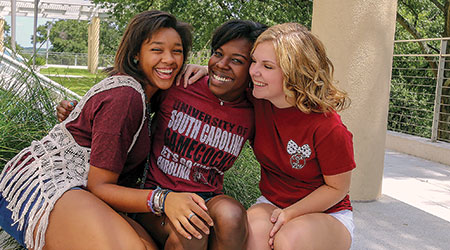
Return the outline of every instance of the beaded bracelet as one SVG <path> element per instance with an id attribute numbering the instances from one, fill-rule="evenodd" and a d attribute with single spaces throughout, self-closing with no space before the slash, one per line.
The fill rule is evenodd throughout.
<path id="1" fill-rule="evenodd" d="M 156 215 L 156 211 L 154 209 L 154 197 L 157 192 L 157 189 L 156 189 L 152 191 L 152 194 L 150 200 L 148 202 L 151 209 L 150 209 L 152 213 L 155 213 Z"/>
<path id="2" fill-rule="evenodd" d="M 153 212 L 152 207 L 152 202 L 153 190 L 151 190 L 148 194 L 147 198 L 147 202 L 146 202 L 148 210 L 152 212 Z"/>

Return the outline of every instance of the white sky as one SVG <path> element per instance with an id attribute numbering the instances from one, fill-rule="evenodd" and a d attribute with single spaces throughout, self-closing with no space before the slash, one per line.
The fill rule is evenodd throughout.
<path id="1" fill-rule="evenodd" d="M 23 47 L 33 47 L 31 37 L 33 33 L 33 24 L 34 20 L 33 17 L 29 17 L 17 16 L 16 19 L 16 43 Z M 38 26 L 41 25 L 45 24 L 46 22 L 52 20 L 50 19 L 42 18 L 38 18 Z M 11 26 L 11 17 L 9 16 L 5 16 L 4 18 L 7 23 Z"/>
<path id="2" fill-rule="evenodd" d="M 32 42 L 31 37 L 33 33 L 33 21 L 34 21 L 33 17 L 16 16 L 16 43 L 23 47 L 32 47 Z M 70 4 L 89 4 L 92 2 L 89 0 L 40 0 L 40 2 L 60 3 L 65 4 L 63 3 Z M 50 21 L 53 19 L 43 18 L 38 18 L 38 26 L 47 23 L 45 22 Z M 11 16 L 4 16 L 5 21 L 11 26 Z M 22 0 L 20 1 L 34 2 L 34 0 Z M 9 1 L 11 0 L 0 0 L 1 1 Z"/>

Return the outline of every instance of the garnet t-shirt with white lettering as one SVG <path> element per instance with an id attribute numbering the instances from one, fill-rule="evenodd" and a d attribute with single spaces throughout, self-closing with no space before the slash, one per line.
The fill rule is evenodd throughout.
<path id="1" fill-rule="evenodd" d="M 150 166 L 145 187 L 152 187 L 159 186 L 177 191 L 194 192 L 208 192 L 221 193 L 223 188 L 223 175 L 233 164 L 237 158 L 246 140 L 253 137 L 254 117 L 253 108 L 250 102 L 243 96 L 234 102 L 221 102 L 208 88 L 208 77 L 204 77 L 194 84 L 186 88 L 182 86 L 173 86 L 169 89 L 160 93 L 152 102 L 157 101 L 157 112 L 153 120 L 152 145 L 150 159 Z"/>

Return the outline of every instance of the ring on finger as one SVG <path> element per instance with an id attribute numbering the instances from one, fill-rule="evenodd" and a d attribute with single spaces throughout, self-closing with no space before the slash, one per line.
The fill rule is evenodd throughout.
<path id="1" fill-rule="evenodd" d="M 192 217 L 196 215 L 195 213 L 191 213 L 188 217 L 188 220 L 191 220 Z"/>

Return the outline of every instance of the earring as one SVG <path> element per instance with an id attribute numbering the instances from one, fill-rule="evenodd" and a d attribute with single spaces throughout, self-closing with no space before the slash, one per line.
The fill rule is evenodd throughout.
<path id="1" fill-rule="evenodd" d="M 134 64 L 138 64 L 139 62 L 140 61 L 136 58 L 133 59 Z"/>

